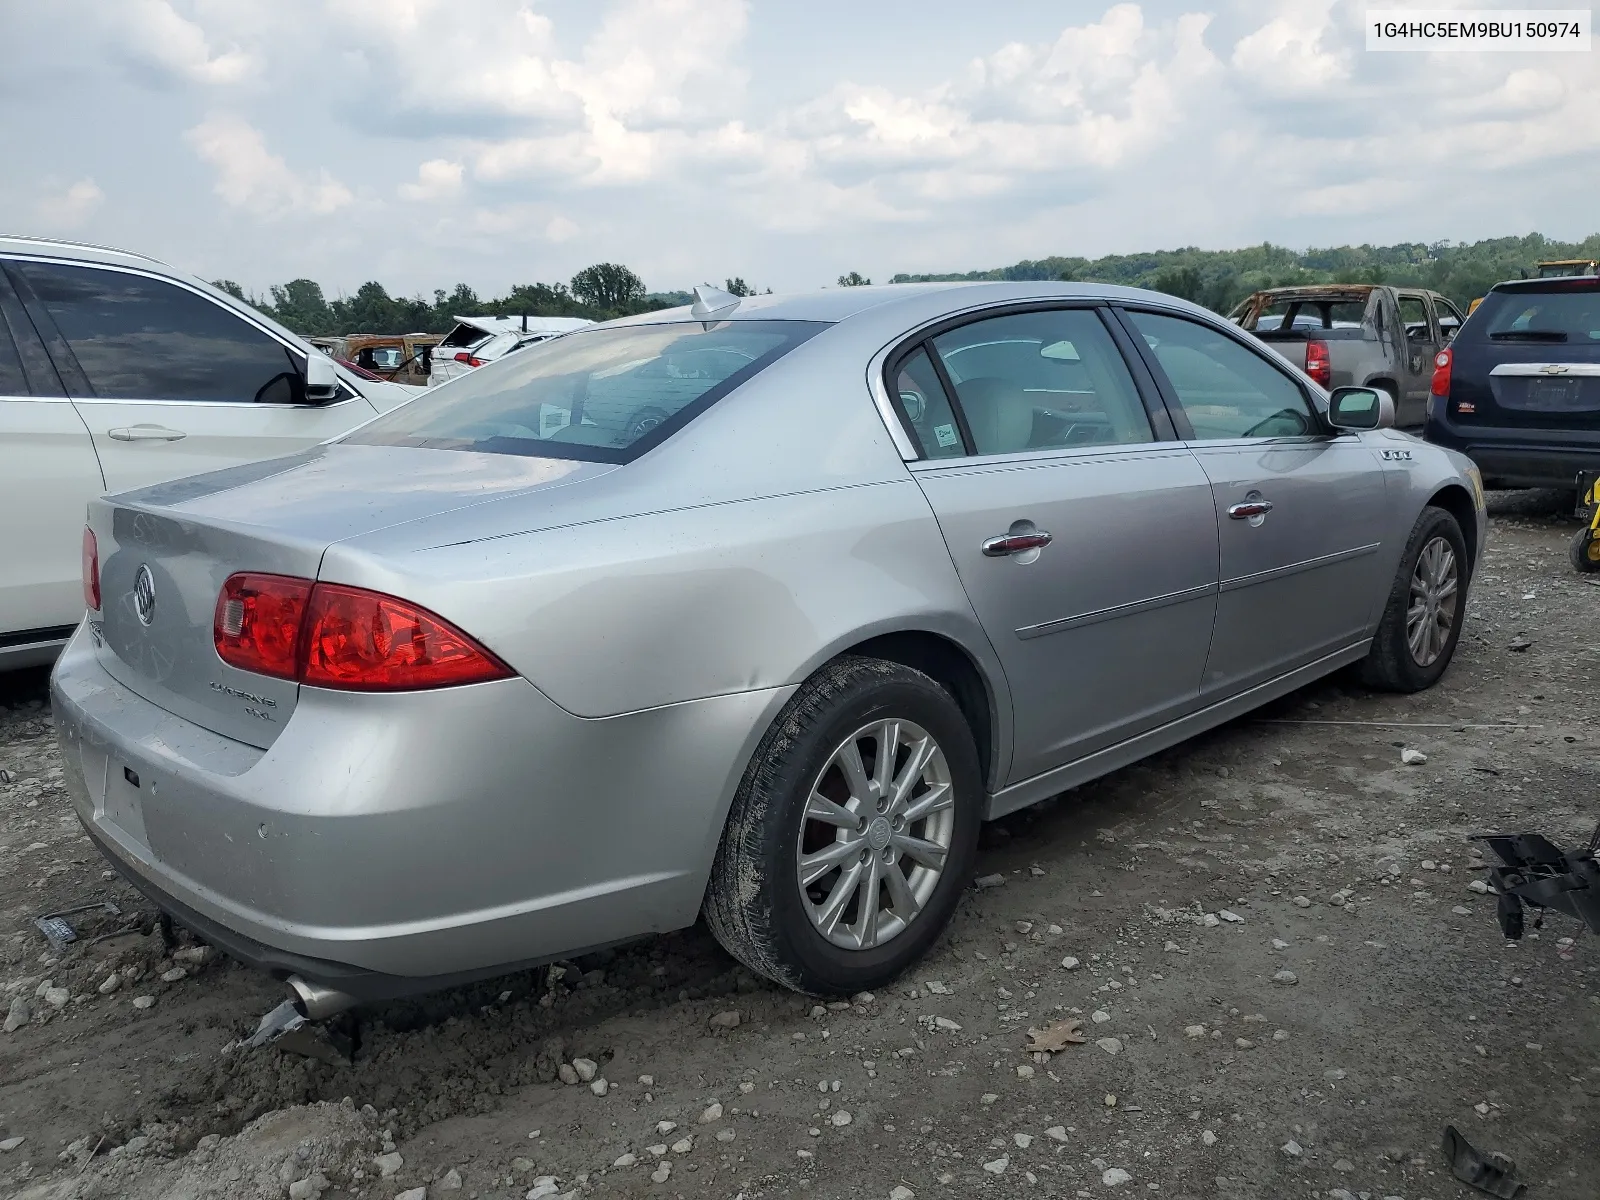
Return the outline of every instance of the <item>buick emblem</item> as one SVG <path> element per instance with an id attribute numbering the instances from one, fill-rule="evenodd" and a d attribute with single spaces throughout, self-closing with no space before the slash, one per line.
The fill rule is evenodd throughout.
<path id="1" fill-rule="evenodd" d="M 147 565 L 141 564 L 136 573 L 132 595 L 136 614 L 142 625 L 148 626 L 152 623 L 156 602 L 155 584 L 152 573 Z"/>

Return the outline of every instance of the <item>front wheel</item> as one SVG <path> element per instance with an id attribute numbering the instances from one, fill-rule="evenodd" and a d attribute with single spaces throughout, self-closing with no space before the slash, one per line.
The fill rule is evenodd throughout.
<path id="1" fill-rule="evenodd" d="M 750 968 L 799 992 L 841 996 L 884 986 L 924 954 L 948 924 L 973 867 L 984 793 L 972 731 L 949 692 L 924 673 L 884 660 L 844 656 L 821 670 L 795 694 L 764 738 L 736 795 L 712 872 L 705 904 L 707 923 L 724 948 Z"/>
<path id="2" fill-rule="evenodd" d="M 1574 569 L 1581 573 L 1600 572 L 1600 534 L 1591 526 L 1579 530 L 1569 544 L 1569 556 Z"/>
<path id="3" fill-rule="evenodd" d="M 1460 638 L 1469 575 L 1465 540 L 1455 517 L 1441 508 L 1426 507 L 1413 528 L 1368 656 L 1362 665 L 1362 678 L 1367 685 L 1387 691 L 1416 692 L 1433 686 L 1448 667 Z"/>

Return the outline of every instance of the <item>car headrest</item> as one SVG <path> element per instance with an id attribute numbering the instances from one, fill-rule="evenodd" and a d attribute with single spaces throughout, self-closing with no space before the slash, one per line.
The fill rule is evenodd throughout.
<path id="1" fill-rule="evenodd" d="M 969 424 L 979 454 L 1006 453 L 1028 448 L 1033 434 L 1034 408 L 1032 401 L 1018 384 L 995 377 L 979 377 L 956 384 L 955 388 Z"/>

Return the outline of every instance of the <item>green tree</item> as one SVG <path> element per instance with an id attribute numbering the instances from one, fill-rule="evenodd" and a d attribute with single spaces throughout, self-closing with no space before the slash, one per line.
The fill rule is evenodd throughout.
<path id="1" fill-rule="evenodd" d="M 313 280 L 301 278 L 282 285 L 273 285 L 270 289 L 272 302 L 265 311 L 283 324 L 298 332 L 314 335 L 341 332 L 338 319 L 326 300 L 321 286 Z"/>
<path id="2" fill-rule="evenodd" d="M 244 303 L 254 303 L 251 299 L 246 296 L 239 284 L 231 280 L 224 279 L 212 280 L 213 286 Z"/>
<path id="3" fill-rule="evenodd" d="M 747 285 L 742 277 L 732 277 L 725 280 L 725 290 L 730 294 L 740 297 L 746 297 L 756 294 L 754 289 Z"/>
<path id="4" fill-rule="evenodd" d="M 838 276 L 837 286 L 846 287 L 866 286 L 871 284 L 871 279 L 863 276 L 854 270 L 845 275 Z"/>
<path id="5" fill-rule="evenodd" d="M 613 263 L 599 263 L 581 270 L 573 277 L 570 287 L 572 295 L 582 304 L 606 314 L 624 314 L 645 297 L 645 287 L 639 276 L 625 266 Z"/>

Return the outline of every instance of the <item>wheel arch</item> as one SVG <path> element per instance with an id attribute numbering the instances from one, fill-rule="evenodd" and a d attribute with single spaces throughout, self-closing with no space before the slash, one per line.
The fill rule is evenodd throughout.
<path id="1" fill-rule="evenodd" d="M 1443 509 L 1455 518 L 1463 533 L 1467 552 L 1469 577 L 1475 573 L 1479 531 L 1478 526 L 1479 519 L 1476 507 L 1471 496 L 1462 485 L 1451 483 L 1435 491 L 1428 501 L 1428 506 Z"/>
<path id="2" fill-rule="evenodd" d="M 1383 389 L 1389 392 L 1392 397 L 1398 402 L 1400 393 L 1397 381 L 1389 377 L 1380 375 L 1367 379 L 1363 386 Z"/>
<path id="3" fill-rule="evenodd" d="M 923 629 L 910 629 L 879 634 L 852 645 L 839 653 L 892 661 L 922 672 L 941 684 L 953 697 L 971 729 L 978 752 L 982 776 L 991 792 L 998 786 L 996 772 L 1000 765 L 995 751 L 1000 744 L 1000 714 L 996 692 L 979 664 L 965 648 L 949 637 Z"/>

